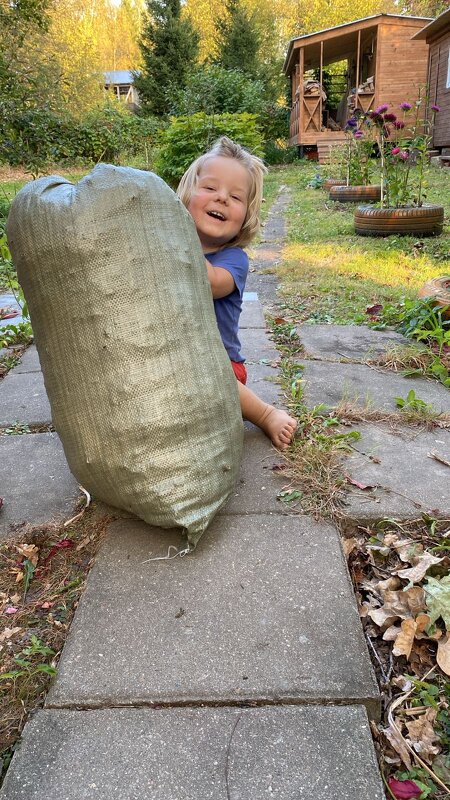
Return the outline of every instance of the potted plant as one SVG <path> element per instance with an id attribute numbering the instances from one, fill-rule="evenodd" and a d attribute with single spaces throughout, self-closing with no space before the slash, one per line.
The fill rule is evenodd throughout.
<path id="1" fill-rule="evenodd" d="M 381 165 L 381 197 L 379 207 L 367 206 L 358 207 L 355 213 L 355 229 L 359 235 L 382 236 L 393 234 L 404 234 L 424 236 L 441 234 L 443 228 L 444 208 L 440 206 L 425 203 L 426 195 L 425 167 L 428 160 L 428 151 L 432 138 L 432 132 L 435 116 L 439 111 L 439 106 L 431 105 L 425 117 L 421 115 L 423 100 L 419 97 L 414 105 L 406 101 L 401 103 L 399 116 L 389 111 L 389 107 L 386 103 L 371 111 L 368 115 L 376 131 Z"/>
<path id="2" fill-rule="evenodd" d="M 342 202 L 376 201 L 380 199 L 381 189 L 379 185 L 370 185 L 373 174 L 373 164 L 374 142 L 371 122 L 368 116 L 358 109 L 347 121 L 345 126 L 346 140 L 343 149 L 343 167 L 345 175 L 345 185 L 330 187 L 330 198 Z"/>

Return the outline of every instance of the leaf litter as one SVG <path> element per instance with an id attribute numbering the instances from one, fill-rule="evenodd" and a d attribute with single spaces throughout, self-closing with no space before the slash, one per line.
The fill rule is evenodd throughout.
<path id="1" fill-rule="evenodd" d="M 59 657 L 75 610 L 97 551 L 111 517 L 99 507 L 93 506 L 81 517 L 71 520 L 69 525 L 25 526 L 10 540 L 0 545 L 0 775 L 4 777 L 18 739 L 30 712 L 42 704 L 50 680 L 55 673 Z"/>
<path id="2" fill-rule="evenodd" d="M 450 615 L 450 520 L 440 520 L 424 515 L 419 519 L 401 522 L 394 519 L 383 520 L 377 525 L 358 529 L 358 534 L 342 541 L 355 588 L 360 615 L 381 690 L 383 709 L 382 721 L 378 724 L 372 723 L 372 730 L 388 797 L 396 799 L 418 797 L 439 800 L 450 795 Z"/>

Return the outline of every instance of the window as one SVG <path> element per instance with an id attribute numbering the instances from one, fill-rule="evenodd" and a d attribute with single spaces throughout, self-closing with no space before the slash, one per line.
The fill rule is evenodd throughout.
<path id="1" fill-rule="evenodd" d="M 449 47 L 448 60 L 447 78 L 446 83 L 446 88 L 450 88 L 450 49 Z"/>

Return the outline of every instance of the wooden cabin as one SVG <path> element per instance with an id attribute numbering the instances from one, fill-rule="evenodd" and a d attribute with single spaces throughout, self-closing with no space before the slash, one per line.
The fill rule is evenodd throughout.
<path id="1" fill-rule="evenodd" d="M 104 76 L 105 80 L 104 85 L 106 91 L 113 92 L 119 101 L 124 102 L 131 110 L 136 109 L 139 105 L 139 99 L 137 91 L 133 84 L 133 72 L 126 70 L 105 71 Z"/>
<path id="2" fill-rule="evenodd" d="M 411 38 L 422 29 L 429 18 L 384 14 L 379 14 L 322 31 L 304 35 L 291 40 L 284 66 L 284 73 L 292 79 L 292 101 L 289 144 L 299 146 L 302 156 L 305 147 L 317 147 L 320 161 L 325 161 L 331 145 L 345 139 L 343 129 L 348 118 L 357 107 L 367 112 L 384 103 L 397 107 L 404 100 L 414 101 L 427 80 L 428 44 L 424 41 Z M 327 67 L 342 61 L 345 66 L 340 101 L 337 108 L 330 108 L 324 88 L 324 74 Z"/>
<path id="3" fill-rule="evenodd" d="M 433 148 L 450 148 L 450 7 L 438 17 L 427 25 L 413 37 L 413 41 L 425 41 L 429 46 L 428 69 L 428 80 L 430 103 L 440 105 L 441 111 L 436 114 L 433 135 Z"/>

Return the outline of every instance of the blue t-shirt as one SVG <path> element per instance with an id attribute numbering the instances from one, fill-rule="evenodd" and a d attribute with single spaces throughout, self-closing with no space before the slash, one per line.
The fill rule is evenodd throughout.
<path id="1" fill-rule="evenodd" d="M 249 267 L 249 260 L 247 254 L 239 247 L 229 247 L 212 253 L 206 253 L 205 256 L 212 266 L 221 267 L 229 271 L 235 281 L 235 289 L 227 296 L 214 300 L 214 306 L 219 330 L 224 345 L 231 361 L 244 362 L 244 358 L 240 352 L 241 345 L 238 336 L 239 321 L 242 305 L 242 300 Z"/>

